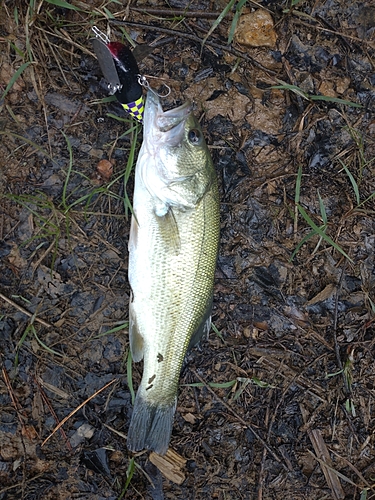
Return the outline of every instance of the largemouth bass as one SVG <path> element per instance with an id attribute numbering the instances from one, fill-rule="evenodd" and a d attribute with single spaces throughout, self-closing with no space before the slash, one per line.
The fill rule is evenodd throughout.
<path id="1" fill-rule="evenodd" d="M 136 397 L 127 440 L 128 448 L 133 451 L 149 449 L 163 455 L 167 451 L 172 431 L 180 372 L 187 349 L 210 325 L 214 276 L 217 258 L 220 226 L 219 219 L 219 199 L 216 173 L 198 121 L 192 113 L 190 102 L 164 113 L 156 93 L 149 91 L 145 105 L 143 141 L 136 165 L 133 205 L 134 214 L 132 220 L 129 241 L 129 280 L 131 288 L 131 296 L 129 308 L 129 327 L 131 352 L 134 362 L 144 360 L 143 376 Z"/>

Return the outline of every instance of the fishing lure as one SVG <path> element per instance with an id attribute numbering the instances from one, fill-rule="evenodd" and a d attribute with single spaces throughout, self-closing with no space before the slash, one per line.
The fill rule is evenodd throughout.
<path id="1" fill-rule="evenodd" d="M 131 50 L 123 44 L 118 42 L 111 42 L 107 36 L 94 26 L 92 29 L 96 36 L 92 41 L 93 47 L 103 74 L 108 83 L 110 94 L 114 94 L 126 112 L 142 123 L 144 108 L 143 87 L 148 88 L 148 84 L 146 79 L 140 75 L 137 62 Z"/>

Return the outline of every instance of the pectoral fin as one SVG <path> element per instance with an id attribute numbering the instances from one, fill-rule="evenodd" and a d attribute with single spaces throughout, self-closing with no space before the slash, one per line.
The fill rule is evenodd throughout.
<path id="1" fill-rule="evenodd" d="M 144 342 L 143 338 L 139 331 L 136 319 L 136 315 L 132 304 L 130 301 L 129 310 L 129 337 L 130 347 L 132 358 L 135 362 L 139 362 L 143 358 Z"/>
<path id="2" fill-rule="evenodd" d="M 180 252 L 181 245 L 178 226 L 172 209 L 170 207 L 165 214 L 161 216 L 157 216 L 157 221 L 160 235 L 162 240 L 165 245 L 174 255 L 178 255 Z"/>
<path id="3" fill-rule="evenodd" d="M 128 246 L 128 250 L 131 251 L 135 251 L 137 247 L 138 237 L 138 223 L 135 217 L 135 215 L 132 215 L 131 220 L 131 224 L 129 236 Z"/>

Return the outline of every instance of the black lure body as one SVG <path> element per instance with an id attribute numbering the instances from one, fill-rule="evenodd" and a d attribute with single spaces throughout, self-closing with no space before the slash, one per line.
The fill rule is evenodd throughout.
<path id="1" fill-rule="evenodd" d="M 109 42 L 105 43 L 101 37 L 92 39 L 93 45 L 99 64 L 104 76 L 108 82 L 110 92 L 115 95 L 117 99 L 128 113 L 139 121 L 143 120 L 144 102 L 141 81 L 137 62 L 131 50 L 123 44 L 118 42 Z"/>

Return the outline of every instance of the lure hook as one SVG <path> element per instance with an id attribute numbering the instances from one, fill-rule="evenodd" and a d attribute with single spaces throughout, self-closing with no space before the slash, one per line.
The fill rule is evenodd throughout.
<path id="1" fill-rule="evenodd" d="M 107 45 L 110 41 L 109 37 L 95 26 L 94 27 L 93 25 L 92 30 L 94 33 L 96 38 L 98 38 L 104 43 Z"/>
<path id="2" fill-rule="evenodd" d="M 142 86 L 148 90 L 149 90 L 161 98 L 166 98 L 171 92 L 171 91 L 170 87 L 166 84 L 165 83 L 163 84 L 166 88 L 167 89 L 167 93 L 166 94 L 162 94 L 158 93 L 153 89 L 151 88 L 149 83 L 146 77 L 141 75 L 138 75 L 138 83 Z"/>

